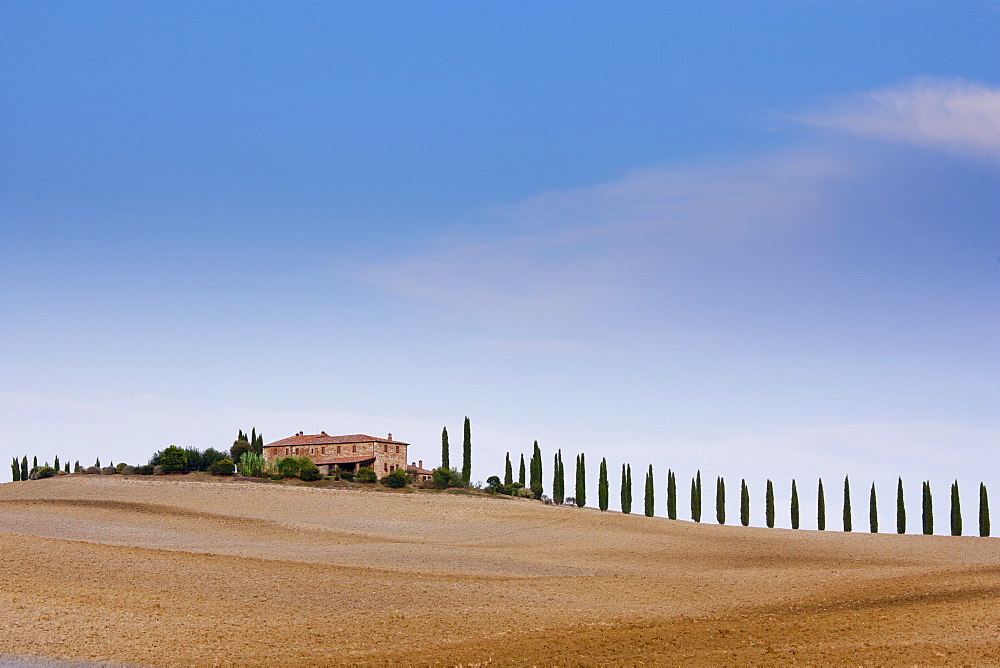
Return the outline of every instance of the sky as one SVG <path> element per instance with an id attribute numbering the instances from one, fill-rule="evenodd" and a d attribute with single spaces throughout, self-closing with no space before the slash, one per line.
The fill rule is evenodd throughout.
<path id="1" fill-rule="evenodd" d="M 474 481 L 503 473 L 503 460 L 542 447 L 547 488 L 557 448 L 567 462 L 584 452 L 593 505 L 599 460 L 609 461 L 615 510 L 621 465 L 629 462 L 639 497 L 644 472 L 653 465 L 659 516 L 665 513 L 666 472 L 675 470 L 682 492 L 699 469 L 709 489 L 723 475 L 729 491 L 729 523 L 737 522 L 739 480 L 750 485 L 753 524 L 762 524 L 765 480 L 773 479 L 782 527 L 792 478 L 800 488 L 804 529 L 815 527 L 815 485 L 823 477 L 831 526 L 839 516 L 843 478 L 850 475 L 856 527 L 865 524 L 869 486 L 878 488 L 884 527 L 892 524 L 896 477 L 903 479 L 915 528 L 922 480 L 935 490 L 939 533 L 947 531 L 947 486 L 956 479 L 971 518 L 981 481 L 1000 492 L 1000 39 L 999 2 L 405 2 L 83 3 L 0 1 L 0 451 L 12 456 L 140 463 L 167 444 L 222 449 L 253 426 L 270 442 L 297 432 L 386 435 L 411 443 L 410 459 L 438 464 L 441 428 L 448 426 L 456 460 L 465 415 L 472 421 Z"/>

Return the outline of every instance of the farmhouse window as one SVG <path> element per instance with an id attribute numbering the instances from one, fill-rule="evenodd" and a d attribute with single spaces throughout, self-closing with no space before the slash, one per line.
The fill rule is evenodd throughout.
<path id="1" fill-rule="evenodd" d="M 340 454 L 341 452 L 341 446 L 337 446 L 337 454 Z"/>
<path id="2" fill-rule="evenodd" d="M 388 464 L 386 463 L 384 463 L 384 471 L 388 471 L 389 469 Z"/>
<path id="3" fill-rule="evenodd" d="M 321 450 L 321 454 L 324 454 L 325 456 L 326 452 L 325 453 L 326 448 L 324 447 L 322 447 Z"/>
<path id="4" fill-rule="evenodd" d="M 286 456 L 290 454 L 290 448 L 286 447 L 285 449 L 285 453 L 284 453 Z"/>
<path id="5" fill-rule="evenodd" d="M 400 446 L 397 445 L 395 449 L 396 449 L 396 454 L 399 454 L 400 450 Z"/>
<path id="6" fill-rule="evenodd" d="M 352 452 L 356 453 L 357 451 L 357 447 L 358 446 L 354 445 L 352 447 Z"/>

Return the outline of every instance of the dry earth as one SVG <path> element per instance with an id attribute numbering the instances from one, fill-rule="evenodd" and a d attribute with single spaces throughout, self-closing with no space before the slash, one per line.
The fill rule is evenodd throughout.
<path id="1" fill-rule="evenodd" d="M 691 523 L 541 505 L 532 501 L 429 493 L 387 493 L 240 482 L 194 482 L 176 477 L 69 476 L 0 485 L 0 655 L 132 664 L 603 664 L 714 664 L 805 663 L 1000 664 L 1000 543 L 991 539 L 756 529 Z"/>

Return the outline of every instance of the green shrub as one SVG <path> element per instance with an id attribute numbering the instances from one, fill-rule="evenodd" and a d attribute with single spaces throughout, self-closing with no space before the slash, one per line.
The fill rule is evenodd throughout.
<path id="1" fill-rule="evenodd" d="M 154 472 L 154 466 L 146 464 L 142 466 L 136 467 L 136 473 L 142 475 L 152 475 Z"/>
<path id="2" fill-rule="evenodd" d="M 131 475 L 136 473 L 136 467 L 128 465 L 124 465 L 119 472 L 124 475 Z"/>
<path id="3" fill-rule="evenodd" d="M 535 498 L 535 494 L 532 490 L 528 488 L 521 487 L 516 489 L 516 496 L 522 497 L 530 499 Z"/>
<path id="4" fill-rule="evenodd" d="M 300 460 L 296 457 L 291 456 L 278 459 L 276 462 L 276 469 L 279 474 L 286 477 L 296 477 L 299 475 L 300 465 Z"/>
<path id="5" fill-rule="evenodd" d="M 261 476 L 266 466 L 266 462 L 263 455 L 252 451 L 247 451 L 242 454 L 237 467 L 241 475 L 248 477 L 257 477 Z"/>
<path id="6" fill-rule="evenodd" d="M 373 483 L 377 481 L 377 475 L 373 469 L 366 467 L 361 467 L 354 478 L 359 482 L 366 483 Z"/>
<path id="7" fill-rule="evenodd" d="M 355 477 L 355 472 L 347 470 L 343 470 L 338 473 L 340 479 L 347 481 L 353 481 Z"/>
<path id="8" fill-rule="evenodd" d="M 201 466 L 202 470 L 210 470 L 211 465 L 218 461 L 225 459 L 231 459 L 228 455 L 209 446 L 201 455 Z"/>
<path id="9" fill-rule="evenodd" d="M 37 469 L 34 474 L 35 479 L 39 479 L 52 477 L 56 475 L 56 471 L 51 467 L 46 465 Z"/>
<path id="10" fill-rule="evenodd" d="M 83 473 L 90 474 L 100 474 L 101 471 L 99 467 L 93 466 L 85 468 Z"/>
<path id="11" fill-rule="evenodd" d="M 235 467 L 232 461 L 228 459 L 223 459 L 213 463 L 210 467 L 210 474 L 218 476 L 229 476 L 234 474 Z"/>
<path id="12" fill-rule="evenodd" d="M 160 455 L 159 465 L 163 467 L 162 470 L 165 473 L 179 473 L 187 471 L 187 454 L 184 449 L 177 446 L 172 445 L 164 449 Z"/>
<path id="13" fill-rule="evenodd" d="M 304 481 L 315 481 L 321 479 L 322 476 L 317 466 L 309 459 L 303 456 L 300 460 L 299 478 Z"/>
<path id="14" fill-rule="evenodd" d="M 381 479 L 381 484 L 391 488 L 404 488 L 410 481 L 409 477 L 402 468 L 397 468 Z"/>
<path id="15" fill-rule="evenodd" d="M 453 469 L 442 467 L 432 471 L 432 483 L 435 488 L 441 489 L 459 487 L 464 487 L 463 479 L 459 473 Z"/>
<path id="16" fill-rule="evenodd" d="M 128 466 L 126 463 L 122 462 L 115 466 L 115 469 L 117 473 L 121 474 L 123 470 L 126 466 Z"/>

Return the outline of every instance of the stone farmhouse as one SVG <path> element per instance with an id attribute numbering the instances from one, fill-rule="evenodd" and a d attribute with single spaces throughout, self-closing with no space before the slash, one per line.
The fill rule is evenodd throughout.
<path id="1" fill-rule="evenodd" d="M 322 474 L 331 475 L 335 468 L 354 472 L 363 467 L 372 468 L 380 478 L 399 468 L 404 468 L 418 480 L 430 479 L 430 471 L 423 470 L 422 463 L 407 466 L 407 453 L 408 443 L 393 440 L 391 432 L 386 439 L 362 434 L 331 436 L 324 432 L 317 434 L 307 435 L 300 431 L 292 436 L 264 445 L 263 454 L 267 462 L 286 456 L 306 456 L 315 463 Z"/>

